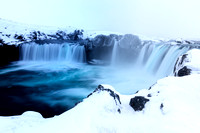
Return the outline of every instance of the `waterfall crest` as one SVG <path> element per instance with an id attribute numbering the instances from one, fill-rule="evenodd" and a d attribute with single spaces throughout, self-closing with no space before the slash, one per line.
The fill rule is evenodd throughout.
<path id="1" fill-rule="evenodd" d="M 25 44 L 21 45 L 20 50 L 21 56 L 21 60 L 26 61 L 60 61 L 77 62 L 86 62 L 86 58 L 85 47 L 78 44 L 67 43 L 59 44 L 45 44 L 41 45 L 34 43 L 30 43 L 32 44 Z"/>

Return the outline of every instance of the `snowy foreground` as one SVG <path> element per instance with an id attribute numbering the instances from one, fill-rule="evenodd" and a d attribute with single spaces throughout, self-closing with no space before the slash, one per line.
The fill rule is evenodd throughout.
<path id="1" fill-rule="evenodd" d="M 34 112 L 26 112 L 20 116 L 4 117 L 0 117 L 0 132 L 3 133 L 40 133 L 64 133 L 68 132 L 85 133 L 105 132 L 138 133 L 200 133 L 200 122 L 199 124 L 200 117 L 200 88 L 199 83 L 200 79 L 200 75 L 188 75 L 190 76 L 178 77 L 168 77 L 160 80 L 149 90 L 140 90 L 137 94 L 129 96 L 121 95 L 116 92 L 120 97 L 121 105 L 117 100 L 110 96 L 109 91 L 97 91 L 80 103 L 75 107 L 59 116 L 53 118 L 45 119 L 38 113 Z M 132 107 L 129 105 L 130 99 L 135 96 L 143 96 L 149 100 L 142 111 L 134 111 Z M 104 88 L 108 88 L 114 90 L 110 85 L 104 85 Z"/>
<path id="2" fill-rule="evenodd" d="M 34 112 L 26 112 L 20 116 L 0 117 L 0 132 L 3 133 L 64 133 L 68 132 L 83 133 L 98 133 L 102 132 L 133 133 L 200 133 L 200 88 L 199 84 L 200 80 L 200 74 L 195 74 L 187 75 L 181 75 L 181 77 L 167 77 L 157 81 L 157 83 L 148 89 L 141 90 L 137 93 L 133 95 L 121 95 L 108 85 L 99 86 L 96 90 L 80 103 L 72 109 L 56 117 L 45 119 L 38 113 Z M 197 71 L 198 64 L 197 56 L 200 57 L 200 51 L 195 49 L 188 52 L 184 58 L 180 57 L 181 61 L 176 63 L 184 67 L 184 63 L 189 69 L 192 74 L 192 68 Z M 130 106 L 130 99 L 135 98 L 135 107 Z M 137 99 L 137 95 L 144 100 Z"/>

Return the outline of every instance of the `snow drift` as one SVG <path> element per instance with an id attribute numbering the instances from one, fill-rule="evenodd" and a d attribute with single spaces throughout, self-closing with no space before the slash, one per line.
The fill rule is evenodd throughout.
<path id="1" fill-rule="evenodd" d="M 179 57 L 174 68 L 174 75 L 177 76 L 183 76 L 193 74 L 200 74 L 200 65 L 199 61 L 200 57 L 200 50 L 198 49 L 193 49 L 191 50 Z"/>

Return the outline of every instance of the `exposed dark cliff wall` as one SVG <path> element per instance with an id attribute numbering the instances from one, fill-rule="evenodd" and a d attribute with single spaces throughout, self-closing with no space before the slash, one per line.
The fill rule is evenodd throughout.
<path id="1" fill-rule="evenodd" d="M 10 62 L 19 60 L 19 47 L 17 46 L 11 45 L 7 45 L 3 44 L 5 45 L 0 45 L 0 67 L 6 65 L 8 65 Z"/>

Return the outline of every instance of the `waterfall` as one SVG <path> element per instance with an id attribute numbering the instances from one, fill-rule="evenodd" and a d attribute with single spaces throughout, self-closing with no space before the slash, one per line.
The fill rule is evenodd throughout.
<path id="1" fill-rule="evenodd" d="M 138 47 L 135 46 L 135 49 L 132 49 L 132 52 L 124 52 L 127 55 L 121 58 L 119 53 L 121 52 L 119 51 L 125 51 L 124 49 L 117 45 L 117 41 L 113 47 L 112 59 L 112 63 L 110 64 L 116 63 L 116 59 L 119 63 L 117 64 L 127 67 L 126 65 L 129 64 L 129 68 L 131 67 L 136 70 L 133 71 L 140 71 L 144 73 L 148 73 L 157 77 L 163 77 L 167 76 L 171 74 L 173 70 L 173 68 L 178 57 L 190 49 L 190 47 L 188 46 L 184 46 L 172 45 L 165 43 L 158 43 L 149 41 L 149 42 L 141 44 L 143 45 L 135 44 L 132 45 L 139 45 Z M 128 58 L 133 58 L 135 59 L 131 62 L 130 63 L 130 59 L 126 59 Z M 127 49 L 127 51 L 130 51 L 130 49 Z M 131 55 L 135 54 L 134 55 L 134 56 Z M 123 62 L 126 61 L 125 63 Z"/>
<path id="2" fill-rule="evenodd" d="M 116 64 L 117 54 L 118 47 L 118 43 L 114 38 L 114 44 L 112 54 L 111 61 L 111 65 L 115 65 Z"/>
<path id="3" fill-rule="evenodd" d="M 31 43 L 29 44 L 25 44 L 21 45 L 20 51 L 21 55 L 21 60 L 26 61 L 60 61 L 77 62 L 86 62 L 86 60 L 85 47 L 78 44 L 67 43 L 59 44 L 46 44 L 40 45 L 35 43 Z"/>

